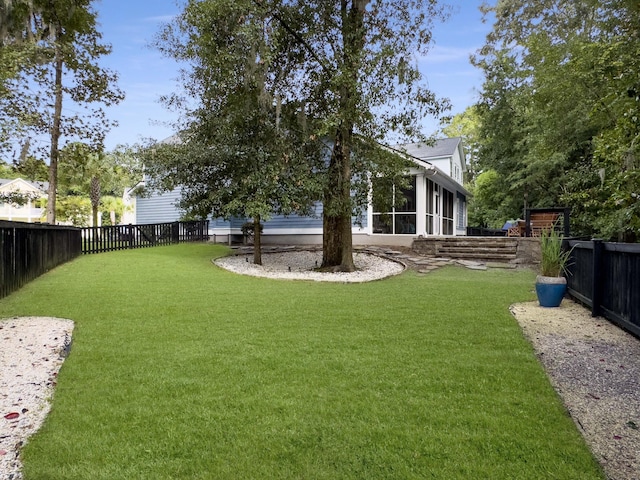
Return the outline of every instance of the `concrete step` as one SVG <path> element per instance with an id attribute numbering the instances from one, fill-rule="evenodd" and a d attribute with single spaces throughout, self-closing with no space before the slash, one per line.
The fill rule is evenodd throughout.
<path id="1" fill-rule="evenodd" d="M 491 247 L 481 246 L 483 247 L 475 246 L 464 246 L 466 247 L 458 246 L 453 246 L 445 245 L 438 248 L 439 252 L 466 253 L 466 252 L 487 253 L 499 252 L 502 253 L 511 253 L 515 254 L 518 249 L 515 247 Z"/>
<path id="2" fill-rule="evenodd" d="M 507 261 L 507 262 L 516 258 L 516 254 L 494 253 L 481 253 L 471 252 L 449 253 L 442 252 L 439 254 L 444 255 L 450 258 L 457 259 L 468 259 L 488 261 L 490 260 L 503 261 Z"/>
<path id="3" fill-rule="evenodd" d="M 483 241 L 461 240 L 446 239 L 446 240 L 438 242 L 444 246 L 449 246 L 470 247 L 468 248 L 476 247 L 499 248 L 517 248 L 517 241 Z"/>

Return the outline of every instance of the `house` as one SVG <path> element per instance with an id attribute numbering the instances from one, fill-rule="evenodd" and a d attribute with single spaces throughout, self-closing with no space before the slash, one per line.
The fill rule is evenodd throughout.
<path id="1" fill-rule="evenodd" d="M 21 178 L 15 179 L 0 179 L 0 219 L 4 220 L 26 222 L 32 223 L 41 221 L 45 213 L 44 203 L 47 197 L 48 182 L 34 182 L 25 180 Z M 8 196 L 16 195 L 16 192 L 26 203 L 5 201 Z"/>
<path id="2" fill-rule="evenodd" d="M 402 191 L 405 201 L 387 211 L 380 211 L 371 203 L 368 207 L 361 224 L 353 223 L 353 244 L 380 244 L 409 245 L 417 236 L 453 236 L 466 235 L 467 217 L 467 200 L 471 194 L 463 187 L 463 175 L 466 168 L 465 156 L 460 138 L 439 139 L 432 145 L 421 143 L 398 145 L 391 149 L 407 158 L 414 164 L 407 173 L 410 188 Z M 295 215 L 275 217 L 264 223 L 263 240 L 264 244 L 322 244 L 322 203 L 316 203 L 313 216 L 306 217 Z M 171 192 L 138 197 L 135 202 L 136 224 L 171 222 L 179 220 L 182 214 L 175 206 L 180 197 L 180 188 Z M 239 240 L 241 236 L 241 227 L 245 220 L 240 218 L 227 221 L 220 219 L 210 219 L 210 235 L 218 241 Z"/>

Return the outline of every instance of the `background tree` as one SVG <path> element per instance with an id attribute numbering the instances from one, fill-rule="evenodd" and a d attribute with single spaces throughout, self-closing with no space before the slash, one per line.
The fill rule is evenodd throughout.
<path id="1" fill-rule="evenodd" d="M 453 138 L 458 137 L 462 138 L 464 151 L 466 158 L 466 169 L 464 181 L 466 186 L 472 187 L 478 174 L 477 158 L 481 144 L 480 129 L 481 125 L 481 121 L 477 105 L 472 105 L 463 112 L 454 116 L 450 121 L 445 122 L 438 132 L 448 138 Z"/>
<path id="2" fill-rule="evenodd" d="M 91 217 L 92 209 L 90 200 L 86 197 L 69 195 L 70 196 L 60 196 L 60 198 L 56 205 L 57 212 L 56 213 L 57 218 L 61 221 L 78 227 L 89 226 L 89 220 Z"/>
<path id="3" fill-rule="evenodd" d="M 7 162 L 0 161 L 0 178 L 5 179 L 12 179 L 17 177 L 16 173 L 12 165 L 5 163 Z"/>
<path id="4" fill-rule="evenodd" d="M 98 226 L 98 216 L 102 181 L 108 176 L 112 174 L 111 170 L 105 161 L 105 156 L 100 152 L 92 151 L 91 147 L 85 144 L 77 142 L 67 145 L 60 153 L 60 191 L 69 196 L 88 196 L 91 204 L 92 218 L 92 226 Z"/>
<path id="5" fill-rule="evenodd" d="M 507 0 L 487 9 L 495 14 L 496 22 L 485 46 L 475 58 L 475 63 L 485 71 L 485 79 L 480 105 L 482 147 L 479 156 L 479 168 L 497 172 L 498 191 L 508 192 L 507 199 L 496 197 L 493 208 L 502 210 L 506 218 L 517 216 L 527 207 L 572 206 L 573 232 L 579 235 L 603 235 L 607 238 L 634 239 L 638 234 L 637 172 L 638 98 L 635 94 L 640 65 L 638 61 L 638 3 L 626 0 L 603 1 L 597 0 L 545 0 L 536 2 L 521 0 Z"/>
<path id="6" fill-rule="evenodd" d="M 42 159 L 38 159 L 32 156 L 27 156 L 25 159 L 14 162 L 13 168 L 18 176 L 27 180 L 44 182 L 48 181 L 49 173 L 48 167 Z"/>
<path id="7" fill-rule="evenodd" d="M 125 205 L 122 198 L 109 195 L 101 197 L 100 208 L 103 214 L 102 219 L 102 225 L 118 225 L 121 221 L 123 214 L 132 207 Z"/>
<path id="8" fill-rule="evenodd" d="M 119 102 L 124 96 L 115 86 L 117 76 L 111 71 L 98 67 L 97 60 L 110 52 L 110 48 L 100 43 L 101 35 L 96 29 L 96 14 L 91 8 L 91 0 L 43 0 L 23 1 L 17 0 L 4 3 L 13 6 L 11 28 L 6 30 L 2 56 L 15 67 L 4 81 L 4 93 L 0 98 L 0 105 L 5 113 L 0 122 L 1 136 L 7 138 L 7 132 L 12 131 L 16 138 L 35 138 L 43 135 L 48 137 L 49 152 L 34 152 L 34 156 L 47 156 L 49 163 L 49 187 L 47 207 L 47 221 L 55 224 L 58 155 L 60 139 L 83 139 L 99 150 L 105 135 L 112 123 L 107 120 L 101 108 L 93 106 L 98 103 L 109 105 Z M 76 109 L 84 109 L 84 114 L 63 115 L 63 101 L 72 101 Z"/>
<path id="9" fill-rule="evenodd" d="M 100 207 L 103 203 L 103 195 L 110 197 L 122 197 L 125 188 L 135 185 L 143 177 L 137 158 L 133 156 L 131 150 L 121 147 L 110 153 L 95 151 L 91 146 L 78 142 L 67 144 L 60 152 L 60 167 L 59 194 L 63 197 L 82 197 L 89 200 L 91 207 L 92 226 L 97 226 Z M 75 212 L 70 216 L 76 220 L 81 210 L 76 202 L 68 202 L 64 204 L 71 206 Z M 114 202 L 106 200 L 112 207 Z M 114 212 L 120 209 L 115 207 Z"/>
<path id="10" fill-rule="evenodd" d="M 505 199 L 497 200 L 501 192 L 495 188 L 500 184 L 500 177 L 495 170 L 482 171 L 478 165 L 478 156 L 482 145 L 481 130 L 481 119 L 477 105 L 471 105 L 463 113 L 457 114 L 442 127 L 439 133 L 449 138 L 462 137 L 464 151 L 466 158 L 466 171 L 464 177 L 464 185 L 472 194 L 467 203 L 469 225 L 496 228 L 502 227 L 504 223 L 503 212 L 495 209 L 495 204 Z"/>

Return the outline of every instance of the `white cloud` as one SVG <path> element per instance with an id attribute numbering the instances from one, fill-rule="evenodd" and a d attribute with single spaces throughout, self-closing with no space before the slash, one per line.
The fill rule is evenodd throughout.
<path id="1" fill-rule="evenodd" d="M 146 17 L 142 19 L 143 22 L 152 23 L 164 23 L 171 22 L 175 17 L 175 15 L 158 15 L 160 16 L 156 16 Z"/>
<path id="2" fill-rule="evenodd" d="M 449 47 L 436 45 L 429 50 L 426 55 L 423 55 L 418 58 L 419 63 L 442 63 L 462 61 L 467 62 L 470 55 L 476 52 L 477 48 L 475 47 Z"/>

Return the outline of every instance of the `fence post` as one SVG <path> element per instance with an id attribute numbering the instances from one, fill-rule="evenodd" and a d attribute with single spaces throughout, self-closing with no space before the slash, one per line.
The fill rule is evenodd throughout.
<path id="1" fill-rule="evenodd" d="M 592 280 L 592 316 L 595 317 L 601 315 L 602 291 L 602 283 L 601 279 L 602 273 L 602 254 L 604 247 L 603 239 L 593 239 Z"/>
<path id="2" fill-rule="evenodd" d="M 126 226 L 126 228 L 128 241 L 129 245 L 129 249 L 133 249 L 134 248 L 133 227 L 131 223 Z"/>
<path id="3" fill-rule="evenodd" d="M 180 222 L 177 221 L 173 223 L 172 228 L 172 243 L 180 243 Z"/>

